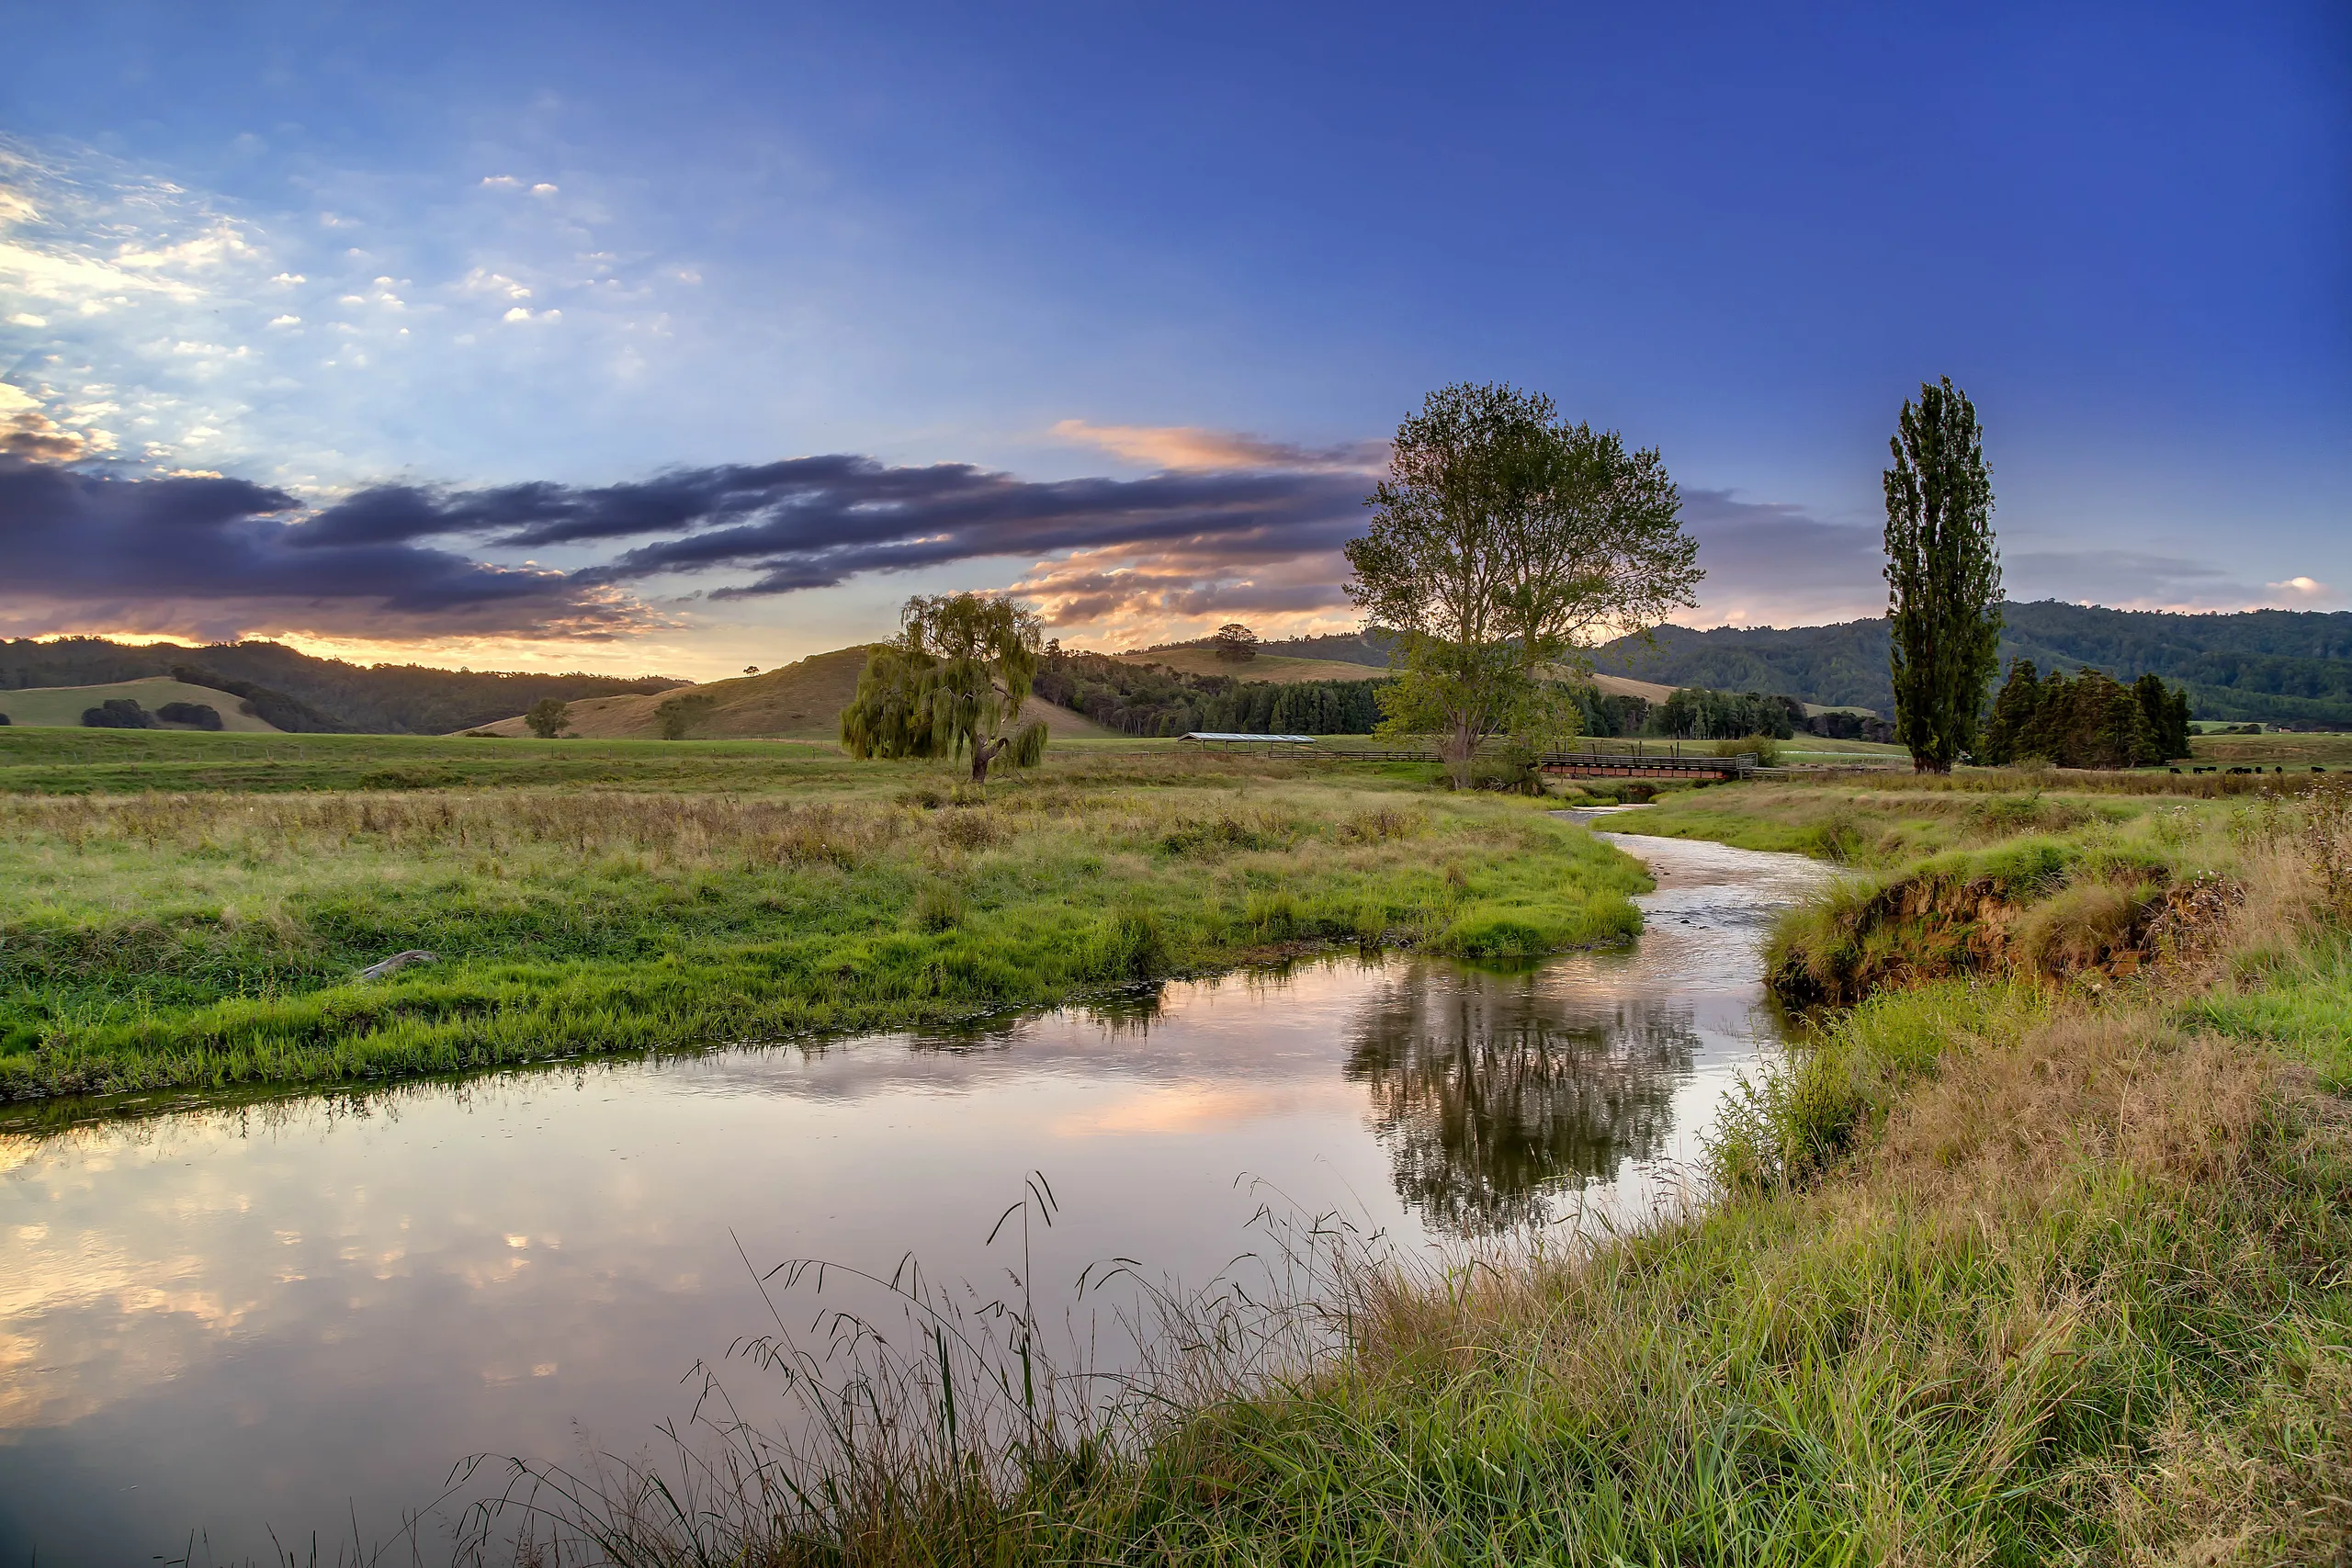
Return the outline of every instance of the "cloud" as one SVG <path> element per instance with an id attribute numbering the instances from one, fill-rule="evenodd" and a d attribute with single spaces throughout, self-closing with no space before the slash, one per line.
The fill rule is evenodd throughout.
<path id="1" fill-rule="evenodd" d="M 289 633 L 388 637 L 496 635 L 602 639 L 632 634 L 663 623 L 623 591 L 548 571 L 491 565 L 455 552 L 395 539 L 302 542 L 301 503 L 283 491 L 239 479 L 187 476 L 137 480 L 0 457 L 0 581 L 8 583 L 9 620 L 18 627 L 52 631 L 98 626 L 119 631 L 218 637 Z"/>
<path id="2" fill-rule="evenodd" d="M 2332 600 L 2335 595 L 2334 589 L 2306 575 L 2298 575 L 2280 581 L 2265 584 L 2273 591 L 2302 601 L 2316 601 Z"/>
<path id="3" fill-rule="evenodd" d="M 1038 558 L 1106 549 L 1225 569 L 1257 560 L 1317 559 L 1329 600 L 1339 599 L 1336 547 L 1361 527 L 1362 480 L 1341 474 L 1281 472 L 1165 473 L 1140 479 L 1087 479 L 1039 482 L 961 463 L 894 468 L 857 455 L 826 455 L 765 464 L 673 470 L 647 480 L 596 488 L 538 483 L 471 491 L 404 486 L 373 487 L 329 508 L 298 530 L 294 549 L 464 536 L 512 550 L 626 543 L 623 552 L 582 574 L 586 581 L 622 582 L 678 574 L 750 575 L 716 590 L 714 598 L 783 593 L 836 585 L 852 577 L 991 558 Z"/>
<path id="4" fill-rule="evenodd" d="M 1881 535 L 1873 528 L 1825 521 L 1799 504 L 1737 500 L 1732 491 L 1686 487 L 1681 490 L 1683 523 L 1700 545 L 1699 563 L 1708 575 L 1699 589 L 1702 602 L 1696 614 L 1677 618 L 1699 625 L 1800 625 L 1856 618 L 1883 613 Z"/>
<path id="5" fill-rule="evenodd" d="M 0 381 L 0 456 L 32 462 L 72 463 L 112 450 L 116 441 L 110 433 L 86 424 L 79 430 L 57 420 L 37 398 L 17 387 Z"/>
<path id="6" fill-rule="evenodd" d="M 1250 434 L 1188 426 L 1095 425 L 1079 419 L 1065 419 L 1051 427 L 1050 434 L 1067 441 L 1100 449 L 1136 465 L 1165 470 L 1234 470 L 1275 469 L 1307 472 L 1379 473 L 1386 468 L 1389 445 L 1382 441 L 1361 441 L 1317 448 L 1272 441 Z"/>
<path id="7" fill-rule="evenodd" d="M 1166 469 L 1145 478 L 1035 481 L 967 464 L 891 467 L 866 457 L 836 453 L 770 463 L 676 469 L 639 481 L 592 488 L 544 482 L 483 489 L 381 485 L 353 494 L 288 533 L 289 550 L 445 540 L 504 551 L 611 550 L 605 559 L 573 574 L 577 582 L 620 587 L 700 577 L 718 579 L 708 599 L 755 598 L 832 588 L 860 577 L 1007 560 L 1026 563 L 1005 587 L 1036 603 L 1058 631 L 1115 641 L 1163 636 L 1238 615 L 1276 632 L 1352 626 L 1341 545 L 1365 526 L 1366 478 L 1354 468 Z M 1715 588 L 1702 623 L 1784 624 L 1874 615 L 1883 606 L 1875 531 L 1822 521 L 1796 505 L 1737 501 L 1728 491 L 1686 491 L 1685 514 Z"/>

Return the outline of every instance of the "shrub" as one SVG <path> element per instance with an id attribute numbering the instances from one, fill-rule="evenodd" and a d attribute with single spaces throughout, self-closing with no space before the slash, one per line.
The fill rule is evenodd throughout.
<path id="1" fill-rule="evenodd" d="M 715 705 L 715 699 L 707 694 L 691 693 L 668 698 L 657 707 L 655 716 L 662 739 L 668 740 L 683 739 L 707 716 L 708 712 Z"/>
<path id="2" fill-rule="evenodd" d="M 156 717 L 167 724 L 184 725 L 208 731 L 219 731 L 224 727 L 219 710 L 209 705 L 185 702 L 174 702 L 163 705 L 156 712 Z"/>
<path id="3" fill-rule="evenodd" d="M 544 739 L 554 739 L 560 735 L 569 719 L 569 704 L 558 698 L 550 696 L 539 700 L 533 705 L 525 716 L 526 724 L 535 736 Z"/>
<path id="4" fill-rule="evenodd" d="M 107 699 L 99 706 L 85 709 L 82 716 L 82 726 L 88 728 L 158 728 L 156 717 L 145 710 L 134 699 Z"/>
<path id="5" fill-rule="evenodd" d="M 966 916 L 966 902 L 957 888 L 945 883 L 932 883 L 923 886 L 918 895 L 911 910 L 913 923 L 921 930 L 934 934 L 960 926 Z"/>
<path id="6" fill-rule="evenodd" d="M 1744 753 L 1753 754 L 1760 767 L 1779 766 L 1781 753 L 1780 740 L 1770 734 L 1757 733 L 1743 738 L 1717 742 L 1713 749 L 1716 755 L 1724 757 L 1736 757 Z"/>

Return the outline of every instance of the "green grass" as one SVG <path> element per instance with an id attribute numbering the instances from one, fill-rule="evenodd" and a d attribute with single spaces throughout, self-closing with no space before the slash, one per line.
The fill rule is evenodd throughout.
<path id="1" fill-rule="evenodd" d="M 2186 1022 L 2243 1039 L 2274 1044 L 2311 1063 L 2327 1087 L 2338 1094 L 2352 1092 L 2352 942 L 2340 940 L 2297 952 L 2262 953 L 2236 987 L 2199 997 L 2183 1006 Z"/>
<path id="2" fill-rule="evenodd" d="M 703 791 L 770 787 L 830 777 L 836 759 L 829 747 L 788 742 L 554 741 L 362 735 L 292 735 L 14 728 L 0 728 L 0 795 L 327 791 L 580 784 L 628 785 Z"/>
<path id="3" fill-rule="evenodd" d="M 1984 847 L 2023 835 L 2052 832 L 2177 845 L 2242 811 L 2247 791 L 2222 790 L 2219 779 L 2181 775 L 2179 792 L 2108 793 L 2070 779 L 2058 784 L 2023 783 L 2011 774 L 2007 788 L 1975 787 L 1972 775 L 1945 784 L 1902 776 L 1863 783 L 1849 779 L 1712 786 L 1661 795 L 1657 805 L 1611 819 L 1611 831 L 1708 840 L 1749 849 L 1806 854 L 1860 868 L 1894 869 L 1939 853 Z"/>
<path id="4" fill-rule="evenodd" d="M 236 770 L 275 767 L 302 777 L 301 793 L 0 794 L 0 879 L 14 894 L 0 919 L 0 1098 L 435 1072 L 594 1051 L 651 1049 L 940 1023 L 1333 942 L 1399 944 L 1482 958 L 1518 958 L 1630 936 L 1645 880 L 1635 863 L 1519 800 L 1442 797 L 1366 768 L 1343 772 L 1104 746 L 993 784 L 983 802 L 937 768 L 870 763 L 775 744 L 422 742 L 305 737 L 227 751 Z M 74 737 L 86 750 L 36 765 L 109 778 L 125 770 L 222 764 L 186 759 L 178 737 Z M 444 764 L 468 781 L 430 788 L 331 787 Z M 441 958 L 370 983 L 357 970 L 408 948 Z M 667 769 L 650 794 L 636 769 Z"/>

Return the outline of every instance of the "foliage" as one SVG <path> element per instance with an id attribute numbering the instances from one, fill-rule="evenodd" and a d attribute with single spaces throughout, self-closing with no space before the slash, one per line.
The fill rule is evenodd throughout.
<path id="1" fill-rule="evenodd" d="M 217 732 L 223 728 L 223 721 L 218 709 L 208 704 L 176 701 L 162 705 L 156 711 L 156 716 L 166 724 L 186 725 L 201 730 Z"/>
<path id="2" fill-rule="evenodd" d="M 1580 659 L 1589 637 L 1606 628 L 1649 625 L 1694 600 L 1696 545 L 1679 527 L 1679 497 L 1656 449 L 1627 452 L 1619 434 L 1564 423 L 1549 398 L 1507 387 L 1462 384 L 1429 393 L 1421 412 L 1402 423 L 1392 446 L 1390 471 L 1369 502 L 1376 511 L 1368 535 L 1344 547 L 1354 574 L 1348 592 L 1372 622 L 1394 633 L 1396 682 L 1382 694 L 1387 731 L 1437 734 L 1458 784 L 1465 784 L 1479 743 L 1491 735 L 1560 728 L 1574 721 L 1575 706 L 1543 671 Z"/>
<path id="3" fill-rule="evenodd" d="M 2148 765 L 2189 755 L 2186 694 L 2167 692 L 2159 678 L 2149 674 L 2127 689 L 2099 671 L 2085 670 L 2071 677 L 2056 670 L 2042 678 L 2030 660 L 2014 660 L 1984 732 L 1983 761 L 1997 765 L 2039 759 L 2061 767 L 2114 769 Z"/>
<path id="4" fill-rule="evenodd" d="M 654 711 L 660 735 L 664 741 L 683 740 L 705 719 L 715 704 L 715 699 L 707 694 L 689 691 L 665 699 Z"/>
<path id="5" fill-rule="evenodd" d="M 1946 378 L 1939 384 L 1922 384 L 1918 404 L 1905 401 L 1890 447 L 1894 465 L 1884 473 L 1886 577 L 1889 586 L 1890 662 L 1897 736 L 1921 772 L 1946 773 L 1974 741 L 1987 686 L 1996 671 L 2001 618 L 2000 570 L 1990 523 L 1994 497 L 1973 406 Z"/>
<path id="6" fill-rule="evenodd" d="M 1256 659 L 1260 647 L 1260 638 L 1250 627 L 1238 623 L 1229 623 L 1219 627 L 1211 639 L 1212 646 L 1218 659 L 1230 662 L 1245 662 Z"/>
<path id="7" fill-rule="evenodd" d="M 1791 739 L 1803 716 L 1802 705 L 1790 698 L 1769 696 L 1759 693 L 1734 694 L 1682 687 L 1658 706 L 1651 721 L 1650 733 L 1683 739 L 1711 739 L 1761 734 L 1779 739 Z"/>
<path id="8" fill-rule="evenodd" d="M 102 705 L 85 709 L 80 718 L 85 728 L 101 728 L 140 729 L 157 728 L 157 717 L 145 710 L 134 698 L 107 699 Z"/>
<path id="9" fill-rule="evenodd" d="M 984 784 L 990 763 L 1000 760 L 1015 768 L 1035 767 L 1044 756 L 1048 732 L 1043 721 L 1018 724 L 1019 712 L 1031 693 L 1042 653 L 1042 626 L 1034 611 L 1008 598 L 967 593 L 910 597 L 902 610 L 900 638 L 876 648 L 861 675 L 855 696 L 840 716 L 842 746 L 855 758 L 917 759 L 971 757 L 972 782 Z"/>
<path id="10" fill-rule="evenodd" d="M 552 739 L 560 735 L 570 717 L 569 704 L 556 697 L 546 697 L 535 702 L 525 716 L 526 726 L 534 735 L 542 739 Z M 684 736 L 670 736 L 664 727 L 664 739 L 679 739 Z"/>
<path id="11" fill-rule="evenodd" d="M 2190 757 L 2190 703 L 2186 692 L 2169 690 L 2161 678 L 2151 671 L 2143 673 L 2132 687 L 2157 745 L 2159 761 Z"/>
<path id="12" fill-rule="evenodd" d="M 1197 730 L 1239 733 L 1364 734 L 1379 723 L 1378 681 L 1274 682 L 1240 681 L 1229 676 L 1200 675 L 1095 654 L 1047 649 L 1032 688 L 1037 696 L 1132 736 L 1176 736 Z"/>

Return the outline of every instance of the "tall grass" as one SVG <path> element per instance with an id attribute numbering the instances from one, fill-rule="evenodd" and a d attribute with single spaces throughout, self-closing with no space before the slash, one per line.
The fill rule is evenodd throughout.
<path id="1" fill-rule="evenodd" d="M 1022 1421 L 1004 1348 L 971 1370 L 903 1331 L 879 1357 L 895 1391 L 855 1436 L 834 1427 L 790 1456 L 752 1444 L 733 1415 L 711 1427 L 726 1464 L 682 1450 L 665 1467 L 616 1466 L 535 1520 L 537 1561 L 788 1563 L 2290 1563 L 2341 1562 L 2352 1519 L 2352 1124 L 2327 1076 L 2346 1066 L 2342 980 L 2352 942 L 2329 888 L 2344 825 L 2308 799 L 2202 826 L 2165 868 L 2171 884 L 2222 843 L 2233 852 L 2230 883 L 2137 974 L 2054 982 L 2026 961 L 1878 992 L 1824 1025 L 1735 1108 L 1711 1154 L 1714 1201 L 1617 1236 L 1527 1238 L 1518 1250 L 1434 1273 L 1340 1248 L 1236 1319 L 1216 1301 L 1159 1300 L 1164 1360 L 1044 1430 Z M 2021 842 L 1969 868 L 2019 900 L 2058 898 L 2083 868 L 2123 863 L 2096 821 L 2088 841 Z M 948 1388 L 993 1388 L 1012 1414 L 986 1444 L 944 1416 Z"/>
<path id="2" fill-rule="evenodd" d="M 876 767 L 831 795 L 516 789 L 283 795 L 0 795 L 0 878 L 15 894 L 0 916 L 0 1097 L 441 1071 L 600 1050 L 649 1049 L 943 1022 L 1329 942 L 1404 944 L 1476 955 L 1531 954 L 1629 936 L 1639 922 L 1629 897 L 1648 886 L 1634 862 L 1515 801 L 1429 798 L 1374 781 L 1185 773 L 1173 788 L 1135 761 L 964 798 L 918 771 Z M 439 959 L 371 983 L 358 970 L 411 948 Z"/>

